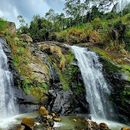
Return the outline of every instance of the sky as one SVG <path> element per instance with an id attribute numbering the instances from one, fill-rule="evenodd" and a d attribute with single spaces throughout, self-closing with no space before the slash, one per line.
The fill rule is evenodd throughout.
<path id="1" fill-rule="evenodd" d="M 42 16 L 44 16 L 47 11 L 51 8 L 55 10 L 57 13 L 62 11 L 63 7 L 64 9 L 64 4 L 65 0 L 0 0 L 0 17 L 2 17 L 9 21 L 15 22 L 18 28 L 19 24 L 17 17 L 18 15 L 22 15 L 25 20 L 27 23 L 30 22 L 33 16 L 38 14 Z"/>

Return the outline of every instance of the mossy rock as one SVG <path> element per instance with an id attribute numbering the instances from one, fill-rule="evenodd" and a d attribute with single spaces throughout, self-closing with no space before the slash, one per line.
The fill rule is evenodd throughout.
<path id="1" fill-rule="evenodd" d="M 49 113 L 47 109 L 43 106 L 42 105 L 39 109 L 39 114 L 43 116 L 43 117 L 48 115 Z"/>
<path id="2" fill-rule="evenodd" d="M 24 125 L 30 127 L 28 128 L 32 128 L 34 126 L 35 122 L 36 121 L 32 118 L 28 117 L 24 117 L 22 120 L 21 125 Z"/>

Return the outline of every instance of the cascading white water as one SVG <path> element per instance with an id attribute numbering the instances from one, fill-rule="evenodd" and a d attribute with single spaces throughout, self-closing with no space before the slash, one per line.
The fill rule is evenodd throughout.
<path id="1" fill-rule="evenodd" d="M 15 115 L 17 111 L 15 106 L 14 99 L 14 93 L 12 88 L 13 86 L 13 81 L 11 72 L 9 71 L 7 61 L 7 57 L 3 50 L 2 43 L 3 45 L 3 41 L 4 40 L 0 39 L 0 120 L 3 120 L 11 116 Z"/>
<path id="2" fill-rule="evenodd" d="M 77 61 L 84 83 L 86 90 L 86 100 L 88 101 L 90 109 L 91 117 L 93 119 L 108 119 L 114 113 L 112 107 L 111 102 L 110 104 L 109 97 L 111 92 L 110 91 L 110 87 L 107 83 L 103 75 L 102 70 L 102 65 L 99 61 L 99 59 L 98 55 L 95 55 L 97 54 L 88 50 L 88 49 L 75 46 L 73 46 L 71 47 Z"/>

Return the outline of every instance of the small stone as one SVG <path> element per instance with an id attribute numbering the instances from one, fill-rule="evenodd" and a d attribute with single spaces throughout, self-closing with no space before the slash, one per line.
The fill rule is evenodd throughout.
<path id="1" fill-rule="evenodd" d="M 47 120 L 52 120 L 54 118 L 50 115 L 47 115 Z"/>
<path id="2" fill-rule="evenodd" d="M 57 117 L 52 119 L 56 122 L 60 122 L 61 120 L 61 118 L 59 117 Z"/>
<path id="3" fill-rule="evenodd" d="M 78 120 L 74 119 L 72 120 L 75 122 Z"/>
<path id="4" fill-rule="evenodd" d="M 56 117 L 56 114 L 55 113 L 51 113 L 52 116 L 55 117 Z"/>
<path id="5" fill-rule="evenodd" d="M 21 125 L 17 127 L 17 130 L 24 130 L 25 128 L 25 126 Z"/>
<path id="6" fill-rule="evenodd" d="M 100 130 L 109 130 L 109 129 L 108 125 L 104 123 L 100 123 L 99 126 Z"/>
<path id="7" fill-rule="evenodd" d="M 53 128 L 49 127 L 45 130 L 53 130 L 51 129 Z"/>

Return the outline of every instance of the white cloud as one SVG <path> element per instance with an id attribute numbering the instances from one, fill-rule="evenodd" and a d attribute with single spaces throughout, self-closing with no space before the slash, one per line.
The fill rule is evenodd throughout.
<path id="1" fill-rule="evenodd" d="M 54 1 L 50 0 L 25 0 L 27 1 L 23 0 L 1 0 L 0 7 L 0 17 L 4 17 L 6 19 L 10 21 L 16 22 L 16 23 L 18 27 L 18 22 L 17 17 L 18 15 L 22 15 L 25 19 L 27 22 L 31 21 L 32 17 L 37 14 L 42 15 L 40 16 L 44 16 L 45 13 L 51 8 L 52 8 L 57 11 L 55 12 L 60 12 L 64 6 L 64 0 L 52 0 Z"/>

